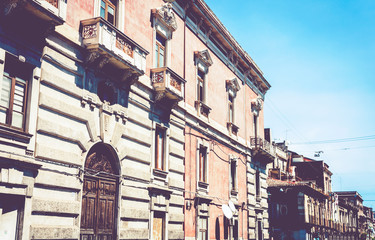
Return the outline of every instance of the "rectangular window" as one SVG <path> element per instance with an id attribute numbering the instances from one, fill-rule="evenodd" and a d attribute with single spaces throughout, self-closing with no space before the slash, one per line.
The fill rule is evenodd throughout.
<path id="1" fill-rule="evenodd" d="M 157 33 L 156 34 L 156 38 L 155 55 L 155 66 L 156 68 L 163 67 L 165 66 L 165 62 L 166 46 L 166 40 L 161 34 Z"/>
<path id="2" fill-rule="evenodd" d="M 116 5 L 117 1 L 115 0 L 101 0 L 100 9 L 100 16 L 104 19 L 111 23 L 111 24 L 115 25 L 115 19 Z"/>
<path id="3" fill-rule="evenodd" d="M 231 190 L 236 190 L 236 180 L 237 162 L 233 160 L 232 160 L 230 164 L 230 176 L 231 186 Z"/>
<path id="4" fill-rule="evenodd" d="M 161 212 L 154 212 L 153 223 L 152 240 L 164 240 L 165 238 L 165 213 Z"/>
<path id="5" fill-rule="evenodd" d="M 253 117 L 253 125 L 254 133 L 254 137 L 257 138 L 258 128 L 257 121 L 257 117 L 255 114 Z"/>
<path id="6" fill-rule="evenodd" d="M 256 197 L 259 198 L 260 196 L 261 185 L 260 182 L 260 172 L 258 171 L 256 171 L 255 182 L 256 193 Z"/>
<path id="7" fill-rule="evenodd" d="M 20 62 L 17 58 L 7 54 L 5 60 L 5 64 L 4 73 L 1 80 L 0 105 L 0 123 L 8 126 L 17 128 L 24 129 L 25 121 L 26 106 L 27 92 L 27 81 L 31 76 L 32 70 L 30 66 L 25 63 Z"/>
<path id="8" fill-rule="evenodd" d="M 155 132 L 155 167 L 156 169 L 165 170 L 165 142 L 166 130 L 163 128 L 159 126 L 157 126 Z"/>
<path id="9" fill-rule="evenodd" d="M 197 86 L 197 100 L 201 102 L 204 102 L 204 85 L 205 73 L 203 71 L 199 70 L 198 69 Z"/>
<path id="10" fill-rule="evenodd" d="M 257 228 L 258 232 L 257 230 L 258 234 L 257 233 L 258 237 L 257 239 L 259 240 L 263 240 L 263 234 L 262 223 L 261 221 L 257 221 Z"/>
<path id="11" fill-rule="evenodd" d="M 199 181 L 202 182 L 207 182 L 207 147 L 201 146 L 200 145 L 199 152 Z"/>
<path id="12" fill-rule="evenodd" d="M 201 215 L 198 219 L 198 240 L 207 240 L 208 238 L 208 218 L 206 217 L 201 217 Z"/>
<path id="13" fill-rule="evenodd" d="M 229 112 L 228 110 L 229 115 L 228 118 L 230 123 L 233 123 L 234 121 L 234 99 L 233 95 L 229 94 L 228 95 L 228 108 Z"/>

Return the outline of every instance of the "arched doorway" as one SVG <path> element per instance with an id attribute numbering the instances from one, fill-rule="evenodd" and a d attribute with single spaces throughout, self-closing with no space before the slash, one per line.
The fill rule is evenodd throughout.
<path id="1" fill-rule="evenodd" d="M 117 200 L 118 186 L 118 178 L 116 177 L 119 173 L 118 168 L 115 163 L 115 156 L 105 144 L 100 143 L 93 146 L 89 152 L 85 164 L 85 170 L 83 186 L 82 199 L 80 238 L 82 240 L 109 240 L 116 239 Z"/>

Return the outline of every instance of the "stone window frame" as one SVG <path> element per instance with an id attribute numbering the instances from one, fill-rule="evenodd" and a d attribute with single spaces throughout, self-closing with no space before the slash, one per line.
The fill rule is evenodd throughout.
<path id="1" fill-rule="evenodd" d="M 230 196 L 236 198 L 238 197 L 238 159 L 235 157 L 231 155 L 229 157 L 229 186 Z M 232 168 L 234 164 L 235 166 L 234 179 L 233 176 Z M 234 180 L 234 185 L 233 183 Z"/>
<path id="2" fill-rule="evenodd" d="M 233 79 L 226 80 L 226 89 L 228 98 L 227 99 L 227 106 L 228 116 L 227 127 L 231 134 L 237 135 L 239 128 L 235 123 L 236 121 L 236 106 L 235 108 L 237 94 L 240 90 L 241 88 L 237 78 L 233 78 Z M 231 112 L 231 108 L 232 106 L 232 110 Z M 229 100 L 232 99 L 232 101 Z"/>
<path id="3" fill-rule="evenodd" d="M 210 204 L 212 200 L 211 198 L 203 196 L 196 196 L 195 199 L 194 206 L 195 204 L 196 214 L 196 223 L 199 223 L 199 219 L 202 218 L 206 219 L 207 220 L 206 229 L 206 239 L 209 239 L 210 227 Z M 196 239 L 199 239 L 199 233 L 200 231 L 199 224 L 196 224 Z"/>
<path id="4" fill-rule="evenodd" d="M 168 128 L 165 124 L 153 122 L 152 135 L 152 139 L 153 143 L 152 148 L 152 171 L 153 179 L 158 180 L 160 180 L 166 183 L 168 182 L 169 164 L 169 154 L 170 132 L 170 128 Z M 164 147 L 163 151 L 164 163 L 164 169 L 160 169 L 156 167 L 156 133 L 157 129 L 160 129 L 164 131 Z"/>
<path id="5" fill-rule="evenodd" d="M 208 118 L 210 113 L 211 109 L 208 105 L 208 85 L 209 77 L 208 79 L 209 69 L 213 63 L 208 50 L 204 50 L 200 51 L 195 51 L 194 54 L 194 63 L 196 67 L 195 71 L 196 87 L 196 96 L 195 107 L 197 110 L 198 115 L 201 115 Z M 200 81 L 203 81 L 203 97 L 200 97 L 199 92 L 198 86 Z M 200 73 L 198 72 L 202 72 L 204 74 L 203 79 Z"/>
<path id="6" fill-rule="evenodd" d="M 157 43 L 156 38 L 158 33 L 161 36 L 165 39 L 165 44 L 164 67 L 171 67 L 171 57 L 172 41 L 173 33 L 177 28 L 177 24 L 175 15 L 173 12 L 171 3 L 164 3 L 162 7 L 158 8 L 152 10 L 152 17 L 153 39 L 153 54 L 155 54 Z M 152 66 L 156 69 L 157 64 L 155 61 L 155 55 L 153 58 L 153 62 Z"/>
<path id="7" fill-rule="evenodd" d="M 210 149 L 209 144 L 207 141 L 200 139 L 197 140 L 196 153 L 196 174 L 197 190 L 207 194 L 209 191 L 209 169 L 210 165 L 209 156 Z M 205 148 L 206 149 L 205 154 L 206 152 L 205 159 L 205 170 L 204 168 L 206 179 L 205 178 L 206 181 L 204 182 L 200 181 L 199 177 L 200 167 L 200 152 L 201 148 Z"/>
<path id="8" fill-rule="evenodd" d="M 3 49 L 0 49 L 0 77 L 3 78 L 6 62 L 6 56 L 17 58 L 21 63 L 25 63 L 30 65 L 30 75 L 29 79 L 25 79 L 27 82 L 27 88 L 25 92 L 26 96 L 25 102 L 24 121 L 22 128 L 16 128 L 11 126 L 7 124 L 0 124 L 0 132 L 3 137 L 8 138 L 14 140 L 18 144 L 28 144 L 33 135 L 32 134 L 35 130 L 35 124 L 33 124 L 36 120 L 36 116 L 32 116 L 30 113 L 36 111 L 38 105 L 38 101 L 37 97 L 39 89 L 39 82 L 36 80 L 40 80 L 40 68 L 29 62 L 24 56 L 20 55 L 16 55 Z M 0 92 L 2 89 L 2 81 L 0 81 Z"/>

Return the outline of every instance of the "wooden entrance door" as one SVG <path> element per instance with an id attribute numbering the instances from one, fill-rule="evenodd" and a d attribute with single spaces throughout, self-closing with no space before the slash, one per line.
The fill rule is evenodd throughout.
<path id="1" fill-rule="evenodd" d="M 89 152 L 85 165 L 86 173 L 84 177 L 82 196 L 81 225 L 81 240 L 112 240 L 116 239 L 116 199 L 118 186 L 116 176 L 115 178 L 116 171 L 110 154 L 103 145 L 97 145 L 94 149 Z"/>
<path id="2" fill-rule="evenodd" d="M 102 179 L 91 177 L 85 177 L 84 184 L 82 202 L 81 227 L 81 240 L 110 240 L 115 239 L 115 222 L 116 190 L 117 188 L 115 180 Z"/>

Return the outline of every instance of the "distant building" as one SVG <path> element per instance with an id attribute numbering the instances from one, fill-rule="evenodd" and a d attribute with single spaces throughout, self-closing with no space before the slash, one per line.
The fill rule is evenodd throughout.
<path id="1" fill-rule="evenodd" d="M 265 96 L 270 86 L 259 67 L 233 37 L 203 0 L 5 0 L 0 2 L 0 239 L 12 240 L 47 239 L 113 240 L 122 239 L 248 239 L 269 240 L 266 167 L 275 157 L 274 146 L 265 138 L 263 107 Z"/>

